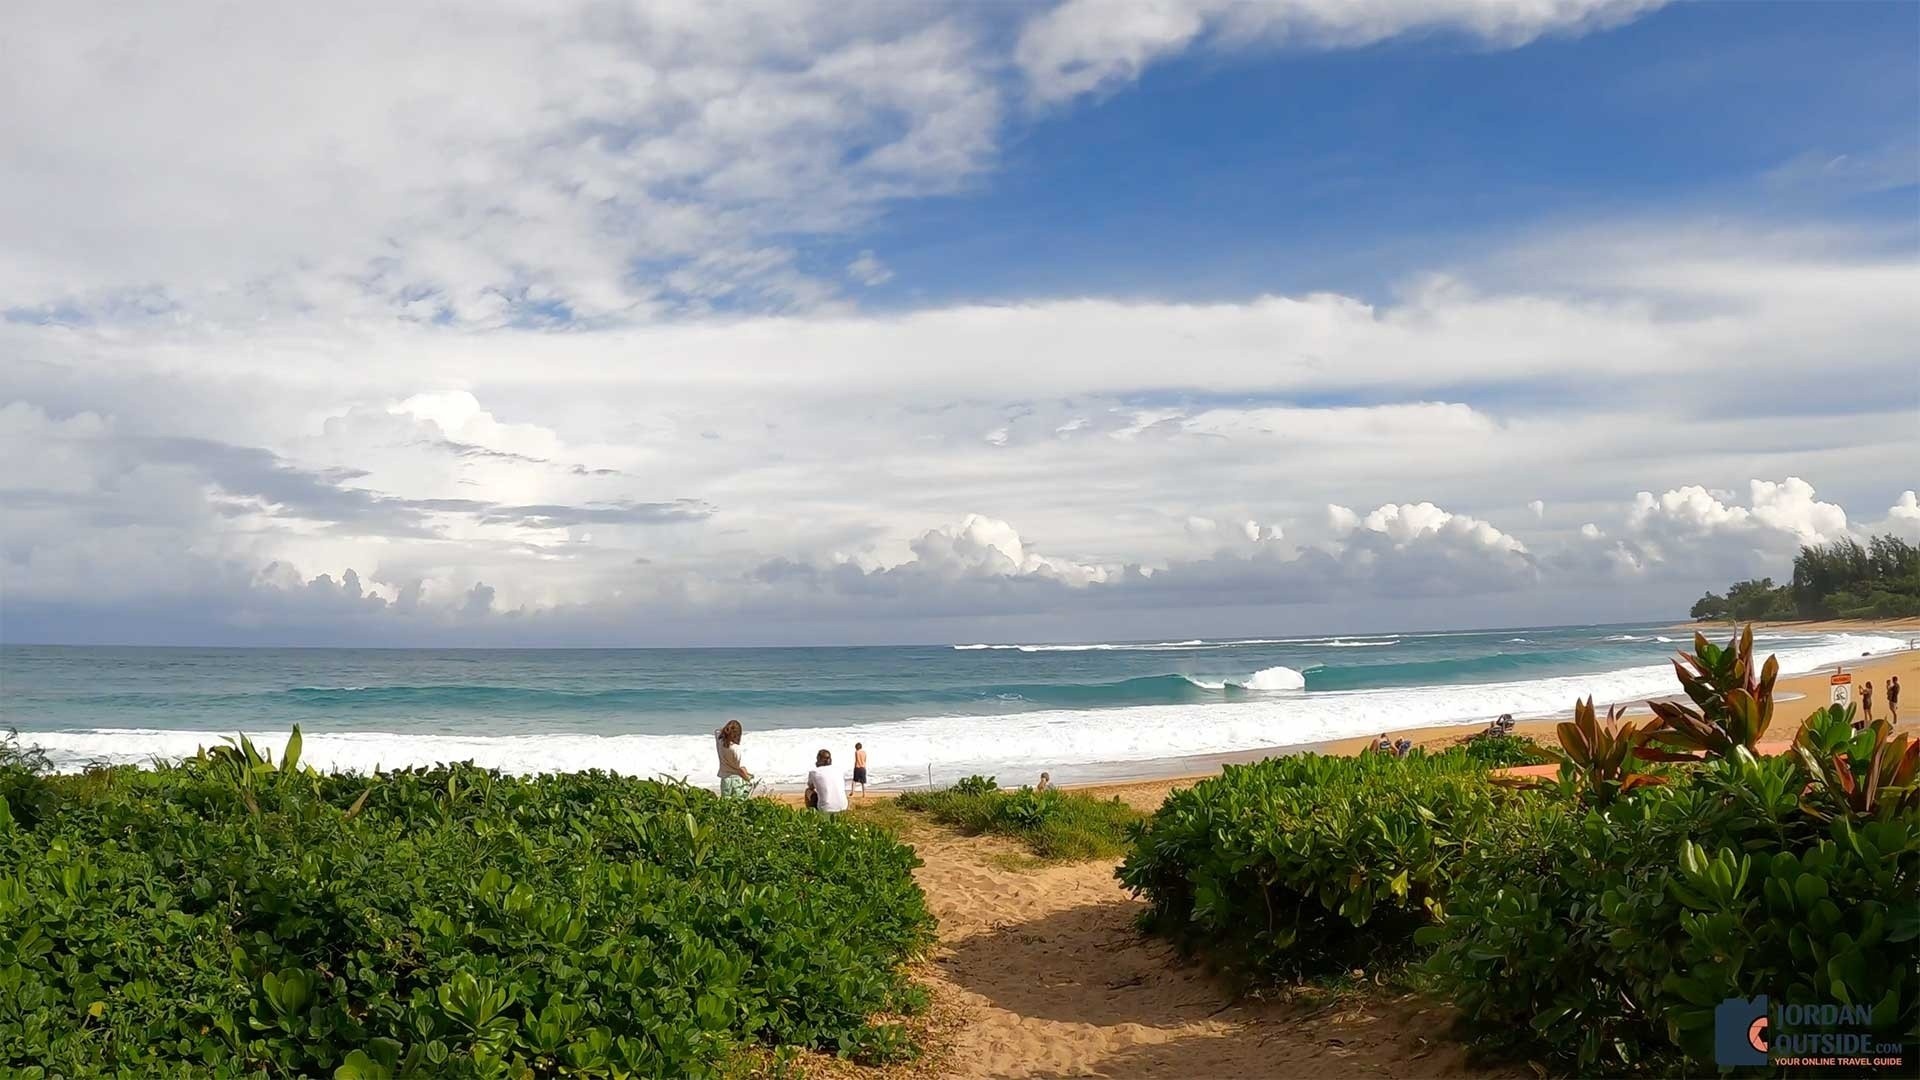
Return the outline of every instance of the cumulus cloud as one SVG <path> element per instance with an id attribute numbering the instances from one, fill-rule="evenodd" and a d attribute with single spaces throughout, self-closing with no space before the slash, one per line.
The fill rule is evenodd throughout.
<path id="1" fill-rule="evenodd" d="M 1170 0 L 1148 4 L 1116 4 L 1095 0 L 1070 0 L 1030 22 L 1022 32 L 1015 53 L 1034 97 L 1043 102 L 1057 102 L 1133 80 L 1151 63 L 1199 44 L 1216 49 L 1245 49 L 1259 46 L 1360 47 L 1409 33 L 1444 31 L 1457 32 L 1492 47 L 1514 47 L 1551 33 L 1579 33 L 1615 26 L 1660 6 L 1665 0 L 1569 0 L 1547 4 L 1499 0 L 1400 0 L 1386 3 L 1343 0 Z"/>
<path id="2" fill-rule="evenodd" d="M 1750 506 L 1737 505 L 1730 493 L 1712 492 L 1696 484 L 1670 490 L 1657 497 L 1646 491 L 1638 492 L 1626 523 L 1629 529 L 1655 543 L 1676 540 L 1707 540 L 1717 536 L 1747 537 L 1797 547 L 1803 544 L 1822 544 L 1848 534 L 1846 512 L 1836 504 L 1815 500 L 1813 485 L 1795 476 L 1780 482 L 1755 479 L 1749 482 Z"/>
<path id="3" fill-rule="evenodd" d="M 1886 519 L 1875 530 L 1881 532 L 1889 532 L 1912 541 L 1920 541 L 1920 502 L 1914 490 L 1906 490 L 1900 494 L 1895 504 L 1889 508 Z"/>

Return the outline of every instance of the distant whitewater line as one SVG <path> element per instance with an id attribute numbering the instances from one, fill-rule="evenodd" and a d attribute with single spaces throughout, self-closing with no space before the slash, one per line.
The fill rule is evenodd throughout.
<path id="1" fill-rule="evenodd" d="M 1661 663 L 1599 673 L 1455 685 L 1298 692 L 1307 676 L 1288 667 L 1253 672 L 1240 687 L 1203 685 L 1183 675 L 1149 677 L 1185 683 L 1182 700 L 1109 708 L 1057 708 L 989 715 L 917 717 L 895 721 L 750 731 L 744 747 L 748 766 L 774 784 L 798 784 L 819 747 L 848 751 L 856 740 L 866 742 L 876 784 L 904 785 L 980 772 L 1022 782 L 1045 768 L 1064 778 L 1080 767 L 1306 744 L 1417 726 L 1482 723 L 1499 713 L 1540 717 L 1562 713 L 1576 697 L 1591 695 L 1600 702 L 1632 701 L 1673 691 L 1671 666 Z M 682 777 L 711 787 L 714 763 L 711 737 L 704 734 L 572 734 L 490 735 L 307 731 L 304 758 L 319 768 L 360 771 L 463 759 L 517 773 L 601 768 L 628 774 Z M 60 767 L 72 769 L 90 762 L 131 763 L 186 756 L 230 733 L 124 727 L 24 733 L 23 738 L 46 749 Z M 1904 647 L 1901 638 L 1837 634 L 1822 644 L 1779 652 L 1783 671 L 1794 673 Z M 250 732 L 265 745 L 278 746 L 285 730 Z"/>
<path id="2" fill-rule="evenodd" d="M 1178 651 L 1274 645 L 1298 645 L 1336 647 L 1381 647 L 1398 644 L 1397 638 L 1371 640 L 1320 637 L 1316 638 L 1245 639 L 1213 641 L 1198 639 L 1175 642 L 1137 643 L 1037 644 L 957 644 L 950 647 L 956 651 L 1015 651 L 1031 653 L 1096 651 Z"/>

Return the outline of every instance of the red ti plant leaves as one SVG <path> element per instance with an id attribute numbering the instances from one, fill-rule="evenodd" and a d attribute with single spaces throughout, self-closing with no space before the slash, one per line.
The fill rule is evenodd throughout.
<path id="1" fill-rule="evenodd" d="M 1715 646 L 1696 632 L 1694 652 L 1680 654 L 1674 662 L 1675 672 L 1691 705 L 1680 702 L 1647 702 L 1658 720 L 1645 735 L 1645 745 L 1634 751 L 1642 760 L 1659 761 L 1700 760 L 1731 756 L 1738 747 L 1753 752 L 1772 722 L 1774 688 L 1779 668 L 1777 658 L 1769 657 L 1756 675 L 1752 652 L 1751 625 L 1724 648 Z"/>
<path id="2" fill-rule="evenodd" d="M 1639 772 L 1633 751 L 1642 735 L 1634 723 L 1620 723 L 1624 709 L 1610 708 L 1604 726 L 1599 720 L 1590 696 L 1586 701 L 1576 701 L 1573 720 L 1557 724 L 1556 734 L 1562 747 L 1560 781 L 1563 787 L 1572 789 L 1582 801 L 1592 805 L 1605 805 L 1635 787 L 1662 782 L 1659 778 Z"/>

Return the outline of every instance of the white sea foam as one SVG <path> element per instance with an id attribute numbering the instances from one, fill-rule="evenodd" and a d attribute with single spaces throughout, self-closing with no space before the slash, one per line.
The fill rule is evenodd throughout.
<path id="1" fill-rule="evenodd" d="M 1288 691 L 1305 689 L 1304 674 L 1286 666 L 1275 666 L 1260 670 L 1242 680 L 1225 679 L 1211 680 L 1190 676 L 1182 676 L 1194 685 L 1209 690 Z"/>
<path id="2" fill-rule="evenodd" d="M 1200 639 L 1166 642 L 1057 644 L 1002 644 L 976 643 L 951 645 L 955 651 L 975 651 L 990 650 L 1032 653 L 1101 651 L 1182 651 L 1202 649 L 1217 649 L 1269 645 L 1294 645 L 1340 647 L 1377 647 L 1398 644 L 1398 638 L 1376 639 L 1325 637 L 1299 637 L 1301 638 L 1204 640 Z"/>
<path id="3" fill-rule="evenodd" d="M 1017 782 L 1050 768 L 1058 779 L 1090 766 L 1310 743 L 1414 726 L 1481 723 L 1504 712 L 1527 717 L 1559 714 L 1576 698 L 1591 694 L 1599 702 L 1629 701 L 1673 691 L 1671 666 L 1659 663 L 1608 672 L 1516 682 L 1328 692 L 1272 693 L 1303 684 L 1299 671 L 1273 667 L 1249 676 L 1242 688 L 1264 692 L 1210 702 L 1088 710 L 1052 710 L 990 716 L 930 717 L 859 725 L 750 731 L 743 748 L 749 767 L 776 785 L 797 785 L 820 747 L 848 751 L 857 739 L 869 747 L 875 783 L 898 785 L 925 782 L 930 766 L 937 780 L 978 772 Z M 542 734 L 503 736 L 419 735 L 308 731 L 302 759 L 320 768 L 362 770 L 463 759 L 519 773 L 599 767 L 627 774 L 682 777 L 712 787 L 714 764 L 711 736 Z M 190 755 L 200 746 L 218 744 L 222 732 L 96 729 L 53 733 L 22 732 L 21 739 L 45 748 L 60 767 L 75 768 L 90 761 L 131 764 Z M 1870 653 L 1898 650 L 1905 641 L 1892 637 L 1844 634 L 1778 653 L 1784 672 L 1803 672 Z M 251 737 L 277 751 L 285 732 L 258 732 Z"/>

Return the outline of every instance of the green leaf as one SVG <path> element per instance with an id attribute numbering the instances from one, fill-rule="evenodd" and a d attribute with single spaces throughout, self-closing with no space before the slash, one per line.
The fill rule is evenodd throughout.
<path id="1" fill-rule="evenodd" d="M 296 770 L 300 759 L 302 748 L 302 738 L 299 724 L 294 724 L 284 749 L 279 771 L 290 774 Z"/>

